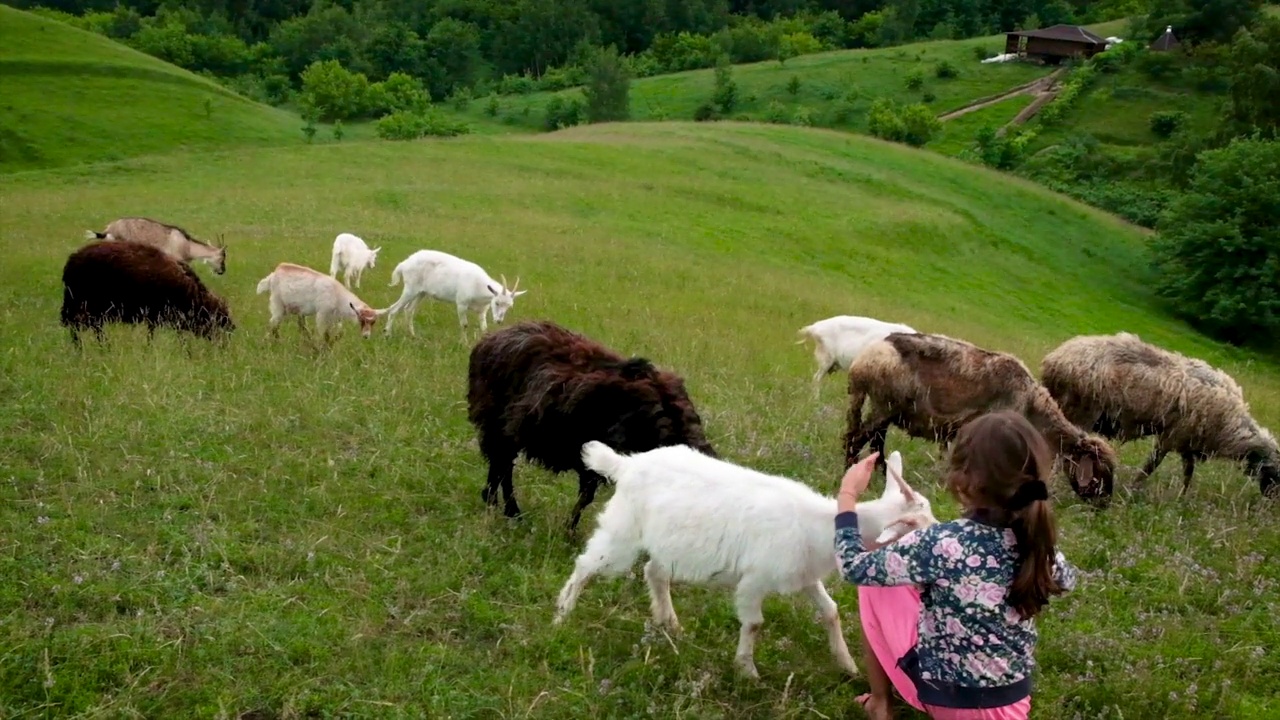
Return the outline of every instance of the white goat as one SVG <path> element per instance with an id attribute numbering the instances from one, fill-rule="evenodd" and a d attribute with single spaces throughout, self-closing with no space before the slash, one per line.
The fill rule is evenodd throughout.
<path id="1" fill-rule="evenodd" d="M 734 587 L 737 612 L 741 625 L 736 662 L 748 676 L 759 677 L 753 659 L 755 641 L 763 624 L 762 601 L 769 593 L 790 594 L 802 590 L 817 607 L 834 657 L 841 668 L 854 677 L 859 673 L 842 634 L 837 607 L 822 580 L 838 569 L 834 545 L 837 502 L 794 480 L 747 469 L 677 444 L 623 457 L 602 442 L 592 441 L 583 445 L 582 456 L 586 467 L 616 482 L 615 493 L 597 517 L 598 527 L 575 562 L 575 569 L 560 592 L 553 624 L 559 624 L 572 608 L 585 584 L 593 575 L 616 576 L 628 571 L 642 551 L 649 555 L 643 571 L 648 585 L 654 622 L 679 633 L 680 628 L 670 597 L 670 582 L 677 581 Z M 934 522 L 927 499 L 910 489 L 901 475 L 901 455 L 895 451 L 887 462 L 895 479 L 880 500 L 858 504 L 860 531 L 869 538 L 893 540 L 913 527 Z"/>
<path id="2" fill-rule="evenodd" d="M 343 283 L 350 289 L 353 277 L 356 289 L 360 287 L 360 279 L 364 270 L 374 268 L 380 247 L 370 249 L 363 239 L 353 234 L 344 232 L 336 236 L 333 246 L 331 263 L 329 275 L 336 278 L 339 271 L 344 271 Z"/>
<path id="3" fill-rule="evenodd" d="M 518 276 L 514 287 L 507 289 L 504 274 L 500 284 L 477 264 L 440 251 L 420 250 L 411 255 L 394 268 L 390 286 L 395 286 L 403 279 L 404 287 L 401 297 L 392 305 L 378 313 L 388 315 L 385 333 L 390 335 L 394 314 L 406 309 L 410 335 L 415 336 L 413 316 L 419 302 L 424 297 L 455 304 L 458 318 L 465 340 L 468 311 L 478 312 L 481 333 L 487 329 L 486 315 L 491 313 L 495 324 L 500 324 L 516 298 L 528 291 L 517 291 L 519 280 Z"/>
<path id="4" fill-rule="evenodd" d="M 808 340 L 815 341 L 814 354 L 818 367 L 813 379 L 814 398 L 818 397 L 822 378 L 827 374 L 840 370 L 847 370 L 852 360 L 870 344 L 895 332 L 916 333 L 916 330 L 904 324 L 886 322 L 863 316 L 840 315 L 818 321 L 799 330 L 800 340 L 795 344 L 803 344 Z"/>
<path id="5" fill-rule="evenodd" d="M 377 312 L 334 278 L 311 268 L 286 262 L 279 265 L 258 283 L 256 291 L 258 295 L 270 291 L 269 305 L 271 313 L 269 324 L 271 335 L 278 338 L 280 324 L 286 315 L 295 315 L 301 332 L 309 334 L 304 321 L 306 316 L 315 315 L 317 328 L 325 342 L 329 342 L 331 328 L 343 319 L 353 319 L 360 325 L 362 337 L 368 339 L 378 316 Z"/>

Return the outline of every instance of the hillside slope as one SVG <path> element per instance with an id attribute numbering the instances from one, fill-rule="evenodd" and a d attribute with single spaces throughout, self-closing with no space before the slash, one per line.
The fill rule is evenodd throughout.
<path id="1" fill-rule="evenodd" d="M 134 159 L 93 175 L 66 169 L 0 176 L 6 219 L 0 226 L 0 462 L 0 578 L 0 637 L 0 715 L 303 717 L 847 717 L 867 682 L 839 677 L 804 598 L 769 599 L 756 659 L 763 679 L 749 683 L 732 674 L 738 626 L 726 592 L 678 585 L 673 593 L 686 634 L 670 638 L 646 628 L 648 605 L 641 579 L 594 580 L 564 626 L 549 625 L 554 601 L 580 547 L 562 534 L 577 483 L 517 463 L 514 487 L 527 516 L 518 524 L 482 511 L 483 464 L 465 411 L 467 356 L 452 305 L 423 301 L 412 339 L 398 317 L 394 336 L 361 340 L 349 325 L 329 353 L 311 351 L 290 322 L 272 342 L 257 281 L 283 260 L 326 269 L 333 235 L 351 230 L 384 249 L 357 294 L 382 308 L 401 292 L 386 285 L 393 266 L 420 247 L 456 252 L 527 288 L 506 322 L 546 317 L 683 374 L 715 447 L 725 458 L 833 491 L 840 475 L 845 393 L 838 375 L 826 379 L 820 401 L 810 396 L 811 352 L 795 343 L 797 327 L 837 313 L 871 314 L 1016 353 L 1034 368 L 1048 349 L 1076 333 L 1125 330 L 1221 364 L 1238 378 L 1263 423 L 1280 422 L 1280 383 L 1274 366 L 1215 346 L 1153 311 L 1136 230 L 1037 186 L 934 154 L 843 133 L 767 125 L 656 123 L 585 127 L 559 133 L 401 143 L 351 143 Z M 1170 459 L 1137 500 L 1124 493 L 1148 442 L 1126 446 L 1118 499 L 1106 512 L 1087 511 L 1053 478 L 1061 548 L 1083 571 L 1078 591 L 1054 601 L 1041 618 L 1035 705 L 1038 720 L 1107 716 L 1141 720 L 1195 715 L 1262 720 L 1280 691 L 1275 612 L 1280 525 L 1234 464 L 1205 462 L 1186 500 L 1177 499 L 1179 464 Z M 74 353 L 58 320 L 60 266 L 85 229 L 127 211 L 171 220 L 202 236 L 224 231 L 230 248 L 226 275 L 196 269 L 228 301 L 239 328 L 224 348 L 113 327 L 109 345 Z M 939 482 L 936 446 L 892 432 L 888 447 L 904 451 L 906 471 L 944 519 L 959 511 Z M 850 645 L 857 648 L 856 589 L 831 579 Z M 581 524 L 585 535 L 611 490 L 603 488 Z"/>
<path id="2" fill-rule="evenodd" d="M 1005 35 L 958 40 L 931 41 L 886 48 L 834 51 L 797 57 L 780 64 L 776 60 L 733 66 L 732 74 L 737 87 L 737 104 L 727 116 L 732 119 L 809 125 L 865 132 L 867 110 L 878 97 L 904 103 L 925 102 L 939 115 L 981 98 L 990 96 L 1048 74 L 1053 68 L 1023 63 L 980 63 L 976 53 L 996 54 L 1003 51 Z M 630 104 L 632 120 L 693 120 L 696 108 L 713 97 L 714 71 L 706 69 L 636 79 L 631 82 Z M 546 104 L 553 95 L 579 97 L 582 91 L 575 89 L 498 97 L 496 118 L 510 125 L 532 129 L 541 128 Z M 469 114 L 479 119 L 493 110 L 483 98 L 471 104 Z M 1088 26 L 1103 35 L 1117 32 L 1123 25 L 1123 20 Z M 937 66 L 945 61 L 958 71 L 958 77 L 938 78 Z M 907 77 L 918 72 L 924 81 L 918 89 L 907 89 Z"/>
<path id="3" fill-rule="evenodd" d="M 302 141 L 301 121 L 289 113 L 252 102 L 211 81 L 90 32 L 0 5 L 0 172 L 95 162 L 177 150 L 208 150 Z"/>

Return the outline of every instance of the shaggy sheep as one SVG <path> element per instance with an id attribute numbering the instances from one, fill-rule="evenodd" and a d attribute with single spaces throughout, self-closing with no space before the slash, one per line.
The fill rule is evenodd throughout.
<path id="1" fill-rule="evenodd" d="M 74 346 L 80 347 L 79 330 L 92 328 L 100 342 L 105 323 L 146 324 L 151 339 L 157 326 L 167 326 L 209 339 L 235 328 L 226 303 L 207 289 L 193 270 L 156 247 L 144 244 L 101 241 L 87 244 L 70 255 L 65 263 L 62 278 L 64 292 L 60 324 L 69 328 Z"/>
<path id="2" fill-rule="evenodd" d="M 1154 449 L 1134 480 L 1139 484 L 1152 474 L 1170 451 L 1179 453 L 1183 461 L 1183 494 L 1189 487 L 1197 461 L 1220 457 L 1243 462 L 1250 478 L 1257 480 L 1264 495 L 1280 494 L 1280 448 L 1272 434 L 1253 419 L 1239 385 L 1226 373 L 1198 360 L 1144 342 L 1136 335 L 1122 332 L 1114 335 L 1080 336 L 1069 339 L 1044 357 L 1041 374 L 1045 386 L 1071 422 L 1123 443 L 1154 434 Z"/>
<path id="3" fill-rule="evenodd" d="M 478 433 L 480 450 L 488 462 L 488 479 L 481 498 L 495 506 L 500 485 L 505 496 L 505 514 L 510 518 L 521 514 L 512 489 L 513 465 L 519 453 L 553 472 L 576 471 L 579 477 L 579 498 L 568 526 L 574 532 L 583 509 L 592 502 L 602 476 L 582 466 L 581 445 L 589 440 L 600 440 L 622 452 L 639 452 L 667 445 L 685 444 L 714 457 L 715 453 L 704 434 L 702 423 L 678 375 L 655 367 L 646 359 L 635 357 L 628 359 L 594 341 L 548 321 L 526 321 L 486 335 L 471 349 L 469 364 L 468 416 Z"/>
<path id="4" fill-rule="evenodd" d="M 161 249 L 179 262 L 189 263 L 193 260 L 200 260 L 209 264 L 216 274 L 224 274 L 226 270 L 226 248 L 224 244 L 214 246 L 196 239 L 182 228 L 146 218 L 136 217 L 125 217 L 111 222 L 102 233 L 88 229 L 84 234 L 88 240 L 100 239 L 147 244 Z"/>
<path id="5" fill-rule="evenodd" d="M 844 441 L 847 465 L 852 465 L 863 446 L 870 442 L 873 450 L 882 452 L 888 427 L 896 425 L 912 436 L 948 443 L 966 422 L 997 409 L 1019 411 L 1039 430 L 1064 462 L 1063 469 L 1078 496 L 1089 499 L 1112 494 L 1116 459 L 1114 451 L 1104 438 L 1090 434 L 1069 422 L 1051 396 L 1020 360 L 1009 354 L 985 350 L 963 341 L 939 335 L 894 333 L 866 348 L 849 367 L 849 407 Z M 871 408 L 869 417 L 864 421 L 861 408 L 869 397 Z"/>
<path id="6" fill-rule="evenodd" d="M 822 581 L 838 569 L 834 543 L 837 502 L 802 483 L 780 476 L 770 475 L 698 453 L 687 446 L 666 447 L 625 456 L 594 440 L 582 446 L 582 461 L 588 469 L 616 482 L 616 491 L 597 518 L 598 527 L 575 562 L 575 568 L 559 594 L 553 624 L 560 624 L 573 607 L 586 583 L 595 575 L 616 576 L 629 570 L 643 551 L 649 558 L 644 567 L 655 625 L 681 630 L 670 597 L 671 581 L 733 587 L 741 628 L 735 661 L 749 677 L 759 677 L 753 659 L 755 641 L 763 623 L 762 604 L 765 596 L 803 591 L 818 608 L 831 651 L 840 667 L 854 677 L 859 673 L 842 634 L 838 610 Z M 892 541 L 913 530 L 935 523 L 927 499 L 909 487 L 902 476 L 901 455 L 895 451 L 888 462 L 891 478 L 881 499 L 858 503 L 859 530 L 867 541 Z"/>

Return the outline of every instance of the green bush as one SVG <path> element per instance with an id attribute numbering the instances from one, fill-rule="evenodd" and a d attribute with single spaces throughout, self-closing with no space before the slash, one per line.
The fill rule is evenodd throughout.
<path id="1" fill-rule="evenodd" d="M 553 131 L 580 124 L 583 120 L 584 110 L 582 101 L 577 97 L 567 98 L 558 95 L 552 97 L 546 104 L 544 110 L 544 130 Z"/>
<path id="2" fill-rule="evenodd" d="M 812 110 L 805 106 L 799 106 L 792 115 L 791 124 L 801 126 L 810 126 L 814 125 L 814 118 Z"/>
<path id="3" fill-rule="evenodd" d="M 1177 312 L 1226 342 L 1240 344 L 1280 332 L 1280 223 L 1276 222 L 1275 209 L 1280 203 L 1280 143 L 1255 139 L 1236 139 L 1227 147 L 1203 152 L 1197 160 L 1188 190 L 1172 202 L 1157 224 L 1158 233 L 1151 243 L 1154 267 L 1159 276 L 1156 290 Z"/>
<path id="4" fill-rule="evenodd" d="M 630 79 L 627 70 L 615 47 L 611 45 L 607 48 L 594 50 L 589 60 L 587 85 L 584 91 L 586 121 L 592 123 L 622 121 L 629 119 L 629 99 Z"/>
<path id="5" fill-rule="evenodd" d="M 938 79 L 952 79 L 959 76 L 959 71 L 950 61 L 944 60 L 935 65 L 935 74 Z"/>
<path id="6" fill-rule="evenodd" d="M 873 103 L 868 114 L 868 128 L 872 134 L 883 139 L 919 147 L 928 143 L 941 129 L 941 123 L 930 109 L 922 103 L 899 107 L 891 100 L 880 98 Z"/>
<path id="7" fill-rule="evenodd" d="M 979 61 L 985 60 L 996 55 L 991 53 L 986 47 L 977 46 L 972 49 L 974 58 Z"/>
<path id="8" fill-rule="evenodd" d="M 924 81 L 924 77 L 923 72 L 917 69 L 908 74 L 905 81 L 906 87 L 910 90 L 918 90 L 923 87 Z"/>
<path id="9" fill-rule="evenodd" d="M 391 140 L 412 140 L 427 136 L 449 137 L 471 133 L 471 127 L 464 123 L 450 120 L 434 109 L 429 109 L 424 112 L 397 111 L 378 120 L 375 124 L 375 133 L 379 138 Z"/>
<path id="10" fill-rule="evenodd" d="M 703 122 L 717 119 L 717 111 L 716 106 L 710 101 L 702 103 L 695 109 L 693 119 L 698 122 Z"/>
<path id="11" fill-rule="evenodd" d="M 319 119 L 326 121 L 355 118 L 365 113 L 369 105 L 369 82 L 362 73 L 352 73 L 335 60 L 313 62 L 301 75 L 303 102 L 317 111 Z"/>
<path id="12" fill-rule="evenodd" d="M 711 101 L 713 108 L 724 114 L 730 114 L 736 105 L 737 97 L 737 86 L 732 77 L 732 68 L 727 57 L 722 55 L 717 61 L 714 73 L 714 91 Z"/>
<path id="13" fill-rule="evenodd" d="M 765 114 L 765 118 L 766 122 L 778 124 L 789 124 L 790 116 L 785 105 L 775 100 L 770 102 Z"/>
<path id="14" fill-rule="evenodd" d="M 1149 125 L 1152 132 L 1163 138 L 1169 138 L 1180 128 L 1184 125 L 1187 117 L 1186 113 L 1182 111 L 1155 111 L 1149 117 Z"/>
<path id="15" fill-rule="evenodd" d="M 932 103 L 936 101 L 936 94 L 931 91 L 925 91 L 922 95 L 922 102 L 927 104 Z"/>
<path id="16" fill-rule="evenodd" d="M 792 75 L 789 80 L 786 86 L 786 91 L 793 96 L 798 95 L 801 88 L 801 81 L 798 75 Z"/>

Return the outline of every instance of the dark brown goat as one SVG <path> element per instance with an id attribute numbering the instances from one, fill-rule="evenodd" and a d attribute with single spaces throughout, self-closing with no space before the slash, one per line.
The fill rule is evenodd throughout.
<path id="1" fill-rule="evenodd" d="M 207 289 L 193 270 L 156 247 L 138 243 L 99 241 L 86 245 L 70 255 L 63 269 L 64 296 L 60 322 L 70 329 L 73 344 L 80 347 L 79 330 L 92 328 L 100 342 L 105 323 L 146 324 L 149 339 L 157 326 L 167 326 L 212 340 L 215 333 L 235 330 L 226 303 Z"/>
<path id="2" fill-rule="evenodd" d="M 512 518 L 520 514 L 512 489 L 513 464 L 519 454 L 555 473 L 575 470 L 579 477 L 579 499 L 567 528 L 574 533 L 584 508 L 592 502 L 598 485 L 608 480 L 584 467 L 581 457 L 583 443 L 597 439 L 621 453 L 642 452 L 662 446 L 685 444 L 712 457 L 718 457 L 704 435 L 701 419 L 686 393 L 682 378 L 672 372 L 655 368 L 648 360 L 638 357 L 626 358 L 590 339 L 547 321 L 526 321 L 483 337 L 472 350 L 469 365 L 468 416 L 478 433 L 480 449 L 488 463 L 488 479 L 481 496 L 487 504 L 496 505 L 499 486 L 505 497 L 505 515 Z"/>

